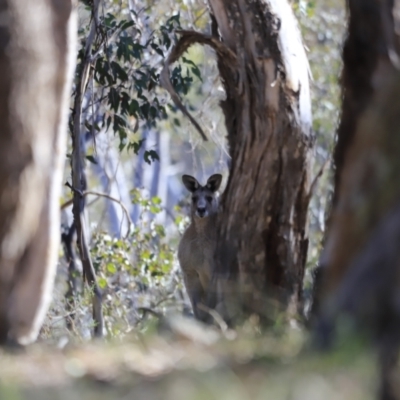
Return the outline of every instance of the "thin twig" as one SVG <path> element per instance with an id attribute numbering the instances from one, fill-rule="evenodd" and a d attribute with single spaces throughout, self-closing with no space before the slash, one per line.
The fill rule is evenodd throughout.
<path id="1" fill-rule="evenodd" d="M 232 68 L 235 68 L 236 62 L 236 55 L 222 42 L 213 37 L 194 31 L 182 30 L 178 30 L 175 32 L 182 36 L 172 49 L 165 63 L 162 71 L 160 75 L 160 83 L 169 93 L 173 101 L 178 108 L 186 116 L 187 116 L 205 141 L 208 140 L 203 130 L 198 123 L 185 107 L 171 82 L 169 71 L 169 66 L 179 59 L 191 45 L 197 43 L 210 46 L 222 57 L 227 60 L 227 64 L 230 64 Z"/>
<path id="2" fill-rule="evenodd" d="M 125 205 L 118 199 L 108 194 L 91 190 L 88 190 L 81 193 L 81 196 L 86 197 L 84 196 L 91 195 L 106 198 L 119 204 L 125 215 L 129 223 L 129 224 L 126 235 L 124 236 L 125 240 L 129 235 L 131 226 L 133 226 L 134 225 L 129 213 L 129 212 Z M 61 209 L 64 209 L 68 207 L 72 204 L 73 204 L 74 199 L 72 198 L 65 202 L 61 205 Z M 71 185 L 67 183 L 65 184 L 69 187 L 71 187 Z"/>
<path id="3" fill-rule="evenodd" d="M 330 162 L 330 158 L 327 158 L 315 177 L 314 178 L 310 186 L 310 188 L 307 197 L 308 202 L 311 198 L 315 190 L 317 184 L 325 169 Z"/>
<path id="4" fill-rule="evenodd" d="M 197 306 L 200 309 L 208 313 L 214 320 L 218 325 L 223 333 L 226 333 L 229 329 L 228 325 L 227 324 L 219 313 L 213 309 L 210 308 L 201 303 L 198 303 Z"/>
<path id="5" fill-rule="evenodd" d="M 163 318 L 163 315 L 160 313 L 148 307 L 138 307 L 137 309 L 138 311 L 142 311 L 144 315 L 143 314 L 143 318 L 146 314 L 150 314 L 160 319 Z"/>

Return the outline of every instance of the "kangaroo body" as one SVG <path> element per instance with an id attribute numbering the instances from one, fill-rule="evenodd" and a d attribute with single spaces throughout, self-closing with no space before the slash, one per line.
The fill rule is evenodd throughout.
<path id="1" fill-rule="evenodd" d="M 215 264 L 214 259 L 216 232 L 216 219 L 218 211 L 218 201 L 216 193 L 221 183 L 222 177 L 219 173 L 210 177 L 205 186 L 201 186 L 196 179 L 185 174 L 182 179 L 185 186 L 192 194 L 191 219 L 191 223 L 184 233 L 179 245 L 178 252 L 178 258 L 183 274 L 185 286 L 193 308 L 193 312 L 196 318 L 204 321 L 208 319 L 208 315 L 203 309 L 199 308 L 199 304 L 206 305 L 206 300 Z"/>

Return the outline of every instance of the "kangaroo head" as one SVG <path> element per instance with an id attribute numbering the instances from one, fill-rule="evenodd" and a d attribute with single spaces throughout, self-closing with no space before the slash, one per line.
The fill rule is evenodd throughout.
<path id="1" fill-rule="evenodd" d="M 216 213 L 218 208 L 218 201 L 216 193 L 220 186 L 222 179 L 222 174 L 214 174 L 208 178 L 206 185 L 202 186 L 194 177 L 187 175 L 182 175 L 182 181 L 184 185 L 192 194 L 192 204 L 191 208 L 192 216 L 200 218 L 204 218 Z"/>

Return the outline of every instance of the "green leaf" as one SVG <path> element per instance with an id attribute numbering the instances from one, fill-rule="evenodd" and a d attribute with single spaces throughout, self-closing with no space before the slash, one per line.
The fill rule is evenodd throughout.
<path id="1" fill-rule="evenodd" d="M 112 121 L 112 117 L 110 115 L 107 119 L 107 130 L 108 130 L 110 125 Z"/>
<path id="2" fill-rule="evenodd" d="M 197 77 L 198 77 L 199 80 L 202 81 L 201 73 L 198 67 L 196 66 L 195 66 L 191 68 L 191 72 Z"/>
<path id="3" fill-rule="evenodd" d="M 101 289 L 103 289 L 107 287 L 107 280 L 105 278 L 99 277 L 98 280 L 98 284 Z"/>
<path id="4" fill-rule="evenodd" d="M 157 54 L 162 55 L 160 56 L 164 57 L 164 54 L 160 47 L 155 43 L 151 43 L 150 47 L 154 49 L 155 50 Z"/>
<path id="5" fill-rule="evenodd" d="M 122 114 L 129 114 L 130 102 L 129 103 L 130 97 L 125 91 L 122 91 L 120 97 L 121 101 L 120 105 Z"/>
<path id="6" fill-rule="evenodd" d="M 132 99 L 129 105 L 129 107 L 128 111 L 129 115 L 135 116 L 136 118 L 138 112 L 140 108 L 139 109 L 139 104 L 137 100 L 133 99 Z"/>
<path id="7" fill-rule="evenodd" d="M 159 160 L 159 157 L 156 151 L 152 150 L 146 150 L 144 154 L 144 158 L 145 162 L 149 164 L 149 165 L 156 160 L 160 161 Z"/>
<path id="8" fill-rule="evenodd" d="M 136 142 L 130 142 L 128 145 L 128 150 L 132 148 L 133 148 L 135 154 L 138 155 L 139 151 L 143 144 L 145 140 L 146 139 L 141 139 Z"/>
<path id="9" fill-rule="evenodd" d="M 114 264 L 110 263 L 108 263 L 106 267 L 107 271 L 111 274 L 115 274 L 117 271 L 117 270 Z"/>
<path id="10" fill-rule="evenodd" d="M 156 214 L 160 213 L 161 212 L 161 208 L 157 206 L 152 205 L 151 207 L 150 205 L 150 209 L 149 207 L 151 213 Z"/>
<path id="11" fill-rule="evenodd" d="M 132 53 L 135 59 L 141 60 L 141 58 L 143 50 L 144 47 L 142 46 L 138 43 L 134 43 L 132 47 Z"/>
<path id="12" fill-rule="evenodd" d="M 144 260 L 149 260 L 151 256 L 151 254 L 149 250 L 147 249 L 146 249 L 142 251 L 141 255 L 141 259 Z"/>
<path id="13" fill-rule="evenodd" d="M 128 80 L 128 76 L 124 69 L 122 68 L 120 64 L 114 61 L 111 62 L 111 67 L 115 76 L 123 82 L 127 81 Z"/>
<path id="14" fill-rule="evenodd" d="M 145 103 L 141 105 L 140 108 L 141 113 L 146 120 L 148 120 L 149 115 L 149 111 L 150 107 L 149 103 Z"/>
<path id="15" fill-rule="evenodd" d="M 119 146 L 119 151 L 121 151 L 125 148 L 127 140 L 127 134 L 125 129 L 123 128 L 121 128 L 117 130 L 119 137 L 120 141 Z"/>
<path id="16" fill-rule="evenodd" d="M 127 126 L 126 121 L 120 116 L 116 114 L 114 116 L 114 121 L 113 128 L 114 132 L 118 132 L 121 128 L 126 128 Z"/>
<path id="17" fill-rule="evenodd" d="M 86 159 L 93 164 L 98 164 L 97 160 L 95 159 L 93 155 L 88 155 L 87 154 Z"/>
<path id="18" fill-rule="evenodd" d="M 126 20 L 124 21 L 123 21 L 121 25 L 121 29 L 122 31 L 128 29 L 130 27 L 134 26 L 135 24 L 136 23 L 132 20 Z"/>
<path id="19" fill-rule="evenodd" d="M 153 196 L 151 200 L 153 204 L 158 205 L 160 205 L 162 202 L 161 198 L 157 196 Z"/>
<path id="20" fill-rule="evenodd" d="M 118 112 L 119 105 L 120 101 L 120 97 L 118 92 L 117 91 L 114 87 L 111 87 L 108 96 L 108 101 L 112 109 L 116 112 Z"/>

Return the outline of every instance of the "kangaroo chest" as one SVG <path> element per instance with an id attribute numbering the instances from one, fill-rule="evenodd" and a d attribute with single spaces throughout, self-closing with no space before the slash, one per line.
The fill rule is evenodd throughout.
<path id="1" fill-rule="evenodd" d="M 215 246 L 215 240 L 210 234 L 202 233 L 204 232 L 193 234 L 194 233 L 190 228 L 185 233 L 179 247 L 178 257 L 183 270 L 187 272 L 196 271 L 202 281 L 211 278 Z"/>
<path id="2" fill-rule="evenodd" d="M 213 256 L 214 248 L 213 244 L 208 238 L 204 237 L 205 238 L 197 238 L 191 242 L 190 248 L 190 252 L 196 265 L 200 268 L 206 268 L 210 263 Z"/>
<path id="3" fill-rule="evenodd" d="M 198 238 L 197 240 L 193 241 L 190 247 L 190 250 L 194 261 L 192 265 L 193 265 L 198 275 L 203 288 L 207 288 L 209 283 L 212 276 L 213 264 L 214 248 L 213 243 L 206 238 Z"/>

